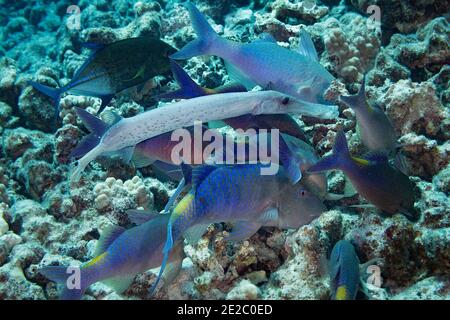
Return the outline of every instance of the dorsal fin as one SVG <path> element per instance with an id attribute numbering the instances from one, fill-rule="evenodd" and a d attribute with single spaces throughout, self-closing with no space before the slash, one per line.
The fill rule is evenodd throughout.
<path id="1" fill-rule="evenodd" d="M 126 213 L 130 221 L 135 224 L 138 225 L 145 223 L 151 220 L 160 216 L 161 215 L 157 213 L 144 210 L 137 210 L 131 209 L 133 210 L 127 210 Z"/>
<path id="2" fill-rule="evenodd" d="M 83 42 L 82 44 L 81 42 L 81 47 L 86 48 L 93 51 L 97 51 L 106 47 L 106 45 L 104 44 L 93 42 Z"/>
<path id="3" fill-rule="evenodd" d="M 340 96 L 339 99 L 341 101 L 354 110 L 360 108 L 364 106 L 368 106 L 366 99 L 365 76 L 364 75 L 363 80 L 361 86 L 357 94 L 356 95 L 346 96 Z"/>
<path id="4" fill-rule="evenodd" d="M 90 42 L 83 42 L 85 43 L 81 43 L 81 47 L 91 50 L 91 52 L 89 56 L 86 60 L 81 66 L 75 73 L 73 77 L 71 82 L 76 82 L 81 74 L 91 62 L 94 58 L 97 52 L 105 47 L 106 47 L 106 45 L 98 43 Z"/>
<path id="5" fill-rule="evenodd" d="M 192 182 L 192 167 L 188 165 L 183 162 L 182 161 L 181 166 L 180 164 L 184 179 L 184 181 L 185 185 L 193 183 Z"/>
<path id="6" fill-rule="evenodd" d="M 204 181 L 207 176 L 212 172 L 218 168 L 216 166 L 208 165 L 202 165 L 202 166 L 194 168 L 192 171 L 192 183 L 195 185 L 197 185 Z"/>
<path id="7" fill-rule="evenodd" d="M 375 164 L 388 163 L 389 159 L 387 153 L 379 151 L 377 152 L 370 152 L 364 155 L 364 158 Z"/>
<path id="8" fill-rule="evenodd" d="M 78 144 L 71 152 L 71 157 L 75 158 L 79 158 L 83 156 L 93 149 L 99 144 L 104 133 L 109 129 L 109 125 L 85 110 L 77 107 L 75 107 L 75 111 L 82 121 L 85 126 L 91 133 L 87 136 L 82 139 Z"/>
<path id="9" fill-rule="evenodd" d="M 239 83 L 235 82 L 233 82 L 219 87 L 214 89 L 212 91 L 216 93 L 222 93 L 241 92 L 247 92 L 247 91 L 246 87 Z M 210 89 L 206 90 L 209 91 L 212 89 Z"/>
<path id="10" fill-rule="evenodd" d="M 108 110 L 103 113 L 103 120 L 111 126 L 123 119 L 119 114 L 113 111 Z"/>
<path id="11" fill-rule="evenodd" d="M 87 111 L 78 107 L 75 107 L 75 111 L 82 121 L 84 125 L 89 131 L 89 132 L 93 133 L 97 136 L 101 137 L 109 128 L 109 124 L 105 123 L 103 120 L 91 114 Z"/>
<path id="12" fill-rule="evenodd" d="M 98 256 L 106 251 L 107 251 L 108 247 L 121 235 L 126 229 L 122 227 L 114 225 L 113 225 L 104 229 L 99 240 L 98 241 L 95 251 L 94 256 Z"/>
<path id="13" fill-rule="evenodd" d="M 299 43 L 298 52 L 302 55 L 307 57 L 311 59 L 311 60 L 318 61 L 318 55 L 313 42 L 309 34 L 303 29 L 301 29 L 299 36 Z"/>
<path id="14" fill-rule="evenodd" d="M 277 42 L 276 40 L 271 34 L 267 33 L 262 33 L 258 39 L 254 40 L 254 42 L 268 42 L 277 44 Z"/>

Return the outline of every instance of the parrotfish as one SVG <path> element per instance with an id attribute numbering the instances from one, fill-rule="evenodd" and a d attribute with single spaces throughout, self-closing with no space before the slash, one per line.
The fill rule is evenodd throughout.
<path id="1" fill-rule="evenodd" d="M 53 88 L 34 82 L 29 82 L 33 87 L 45 94 L 54 100 L 56 108 L 56 112 L 59 112 L 59 103 L 62 94 L 66 92 L 76 95 L 90 96 L 99 98 L 103 101 L 98 112 L 99 113 L 105 108 L 116 94 L 124 90 L 144 83 L 155 76 L 166 73 L 170 71 L 169 60 L 169 55 L 177 51 L 174 48 L 159 39 L 148 37 L 139 37 L 118 41 L 107 45 L 93 44 L 87 45 L 94 51 L 91 55 L 75 74 L 73 78 L 68 84 L 61 88 Z"/>
<path id="2" fill-rule="evenodd" d="M 345 175 L 349 178 L 356 190 L 367 200 L 379 209 L 385 214 L 390 215 L 397 213 L 401 213 L 411 220 L 417 220 L 418 214 L 414 207 L 414 203 L 416 198 L 416 187 L 405 174 L 391 166 L 386 155 L 381 153 L 369 155 L 363 158 L 352 157 L 349 152 L 346 137 L 343 131 L 339 131 L 336 136 L 334 147 L 331 155 L 324 158 L 308 169 L 307 172 L 313 173 L 336 169 L 343 171 Z"/>
<path id="3" fill-rule="evenodd" d="M 328 268 L 331 282 L 332 298 L 334 300 L 355 300 L 358 291 L 360 280 L 360 263 L 354 247 L 348 240 L 339 240 L 333 248 L 331 254 Z"/>
<path id="4" fill-rule="evenodd" d="M 262 164 L 243 164 L 231 166 L 211 166 L 207 165 L 195 168 L 190 172 L 183 167 L 186 181 L 191 180 L 192 188 L 178 203 L 172 212 L 167 228 L 167 240 L 164 249 L 164 259 L 160 272 L 160 276 L 163 271 L 173 244 L 182 236 L 195 243 L 209 224 L 221 222 L 235 222 L 234 228 L 226 240 L 237 241 L 251 237 L 261 226 L 275 226 L 281 228 L 297 228 L 310 222 L 326 210 L 321 200 L 308 191 L 301 183 L 292 184 L 282 166 L 275 175 L 261 175 Z M 153 285 L 153 289 L 157 287 L 157 282 Z"/>
<path id="5" fill-rule="evenodd" d="M 113 288 L 120 294 L 128 288 L 137 274 L 160 266 L 162 261 L 162 250 L 165 242 L 169 215 L 147 214 L 138 211 L 129 213 L 131 221 L 140 225 L 127 229 L 117 226 L 108 227 L 102 234 L 96 248 L 95 257 L 89 261 L 76 268 L 70 268 L 63 266 L 47 266 L 40 269 L 40 273 L 63 287 L 59 299 L 68 300 L 80 299 L 86 290 L 91 284 L 101 281 Z M 171 265 L 170 272 L 164 275 L 168 282 L 174 278 L 180 269 L 184 254 L 182 241 L 179 241 L 168 259 Z M 68 282 L 75 285 L 78 280 L 78 286 L 69 287 Z M 74 278 L 76 274 L 77 269 L 79 273 L 79 279 Z"/>
<path id="6" fill-rule="evenodd" d="M 300 139 L 307 142 L 307 139 L 304 132 L 299 125 L 290 115 L 282 114 L 274 114 L 272 115 L 257 115 L 259 116 L 246 115 L 225 119 L 222 121 L 227 125 L 235 129 L 247 130 L 251 128 L 256 129 L 264 129 L 269 130 L 277 127 L 281 132 Z M 161 95 L 160 98 L 177 99 L 186 99 L 208 95 L 229 92 L 247 92 L 246 88 L 239 84 L 233 83 L 213 89 L 205 88 L 201 87 L 191 79 L 189 75 L 175 62 L 171 60 L 171 67 L 174 77 L 180 86 L 180 89 Z"/>
<path id="7" fill-rule="evenodd" d="M 241 44 L 220 37 L 209 24 L 206 19 L 192 3 L 187 3 L 186 7 L 188 8 L 193 27 L 198 37 L 184 46 L 179 52 L 171 55 L 172 59 L 180 60 L 205 55 L 212 55 L 221 57 L 225 61 L 229 75 L 238 82 L 250 89 L 257 85 L 287 94 L 311 102 L 324 103 L 323 94 L 335 78 L 319 63 L 317 54 L 310 36 L 303 30 L 300 35 L 300 49 L 296 52 L 279 46 L 271 36 L 266 35 L 262 38 L 247 44 Z"/>
<path id="8" fill-rule="evenodd" d="M 72 178 L 78 179 L 79 175 L 91 161 L 103 154 L 115 152 L 120 152 L 124 160 L 129 161 L 134 153 L 135 145 L 143 141 L 180 128 L 193 126 L 196 121 L 204 123 L 247 114 L 257 115 L 262 114 L 304 114 L 317 117 L 332 118 L 338 115 L 337 107 L 333 108 L 300 100 L 275 91 L 255 91 L 249 92 L 227 93 L 205 96 L 182 101 L 156 108 L 129 118 L 122 118 L 116 115 L 112 121 L 113 125 L 108 125 L 81 109 L 77 109 L 77 113 L 83 120 L 91 134 L 84 139 L 77 151 L 85 155 L 78 161 L 78 165 L 72 174 Z"/>

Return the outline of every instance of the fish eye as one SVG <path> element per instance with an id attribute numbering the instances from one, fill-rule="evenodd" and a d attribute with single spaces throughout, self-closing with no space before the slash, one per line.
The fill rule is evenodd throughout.
<path id="1" fill-rule="evenodd" d="M 306 195 L 306 191 L 303 189 L 301 189 L 299 193 L 300 193 L 300 196 L 304 197 Z"/>
<path id="2" fill-rule="evenodd" d="M 282 105 L 287 105 L 289 103 L 290 99 L 289 97 L 284 97 L 281 102 Z"/>

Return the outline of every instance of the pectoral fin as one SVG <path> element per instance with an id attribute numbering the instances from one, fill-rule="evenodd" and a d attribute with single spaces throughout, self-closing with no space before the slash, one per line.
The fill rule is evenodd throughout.
<path id="1" fill-rule="evenodd" d="M 244 240 L 249 238 L 258 231 L 261 227 L 262 226 L 260 222 L 244 221 L 238 221 L 233 228 L 233 230 L 225 240 L 237 242 L 238 241 Z"/>
<path id="2" fill-rule="evenodd" d="M 131 146 L 131 147 L 124 148 L 117 152 L 117 153 L 119 156 L 124 162 L 128 164 L 131 160 L 133 156 L 135 148 L 135 146 Z"/>
<path id="3" fill-rule="evenodd" d="M 201 238 L 206 231 L 209 225 L 210 224 L 199 224 L 201 225 L 196 225 L 190 228 L 184 232 L 184 236 L 187 241 L 192 244 L 196 244 Z"/>
<path id="4" fill-rule="evenodd" d="M 143 210 L 127 210 L 126 213 L 130 221 L 135 224 L 138 225 L 145 223 L 159 216 L 160 215 L 156 213 Z"/>
<path id="5" fill-rule="evenodd" d="M 284 134 L 281 134 L 279 142 L 279 154 L 280 160 L 292 184 L 295 184 L 301 180 L 302 174 L 300 169 L 301 165 L 301 160 L 297 158 L 295 154 L 292 151 L 288 144 L 284 138 Z"/>

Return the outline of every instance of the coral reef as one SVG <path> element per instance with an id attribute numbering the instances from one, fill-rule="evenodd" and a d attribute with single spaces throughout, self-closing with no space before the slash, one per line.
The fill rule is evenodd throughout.
<path id="1" fill-rule="evenodd" d="M 331 101 L 337 101 L 340 94 L 356 93 L 365 75 L 368 102 L 386 111 L 397 133 L 399 146 L 406 159 L 410 178 L 421 191 L 415 206 L 420 213 L 420 221 L 412 223 L 400 215 L 382 218 L 374 208 L 356 208 L 348 206 L 365 202 L 359 194 L 339 201 L 325 201 L 328 210 L 310 224 L 295 231 L 264 227 L 247 240 L 234 243 L 225 240 L 231 226 L 225 223 L 212 225 L 198 243 L 185 242 L 183 268 L 173 283 L 157 292 L 155 299 L 330 299 L 330 282 L 323 269 L 332 247 L 340 239 L 351 240 L 362 264 L 375 258 L 381 270 L 382 287 L 368 284 L 368 293 L 372 299 L 449 299 L 450 251 L 449 193 L 450 189 L 449 145 L 450 125 L 450 59 L 448 18 L 442 15 L 449 10 L 449 2 L 436 0 L 419 1 L 353 0 L 302 1 L 298 0 L 251 1 L 246 0 L 228 1 L 194 0 L 219 35 L 241 42 L 255 41 L 262 33 L 269 33 L 283 46 L 296 51 L 300 30 L 310 33 L 322 64 L 337 79 L 327 93 Z M 2 2 L 0 39 L 0 299 L 57 299 L 56 285 L 38 272 L 39 267 L 53 265 L 79 265 L 93 258 L 101 231 L 112 224 L 131 227 L 126 210 L 140 208 L 149 211 L 162 211 L 176 185 L 151 168 L 137 169 L 114 158 L 104 157 L 91 164 L 77 183 L 68 180 L 74 163 L 70 153 L 88 132 L 73 110 L 78 107 L 94 113 L 100 108 L 100 100 L 92 97 L 66 95 L 62 97 L 59 114 L 55 114 L 54 102 L 27 84 L 30 79 L 55 88 L 66 85 L 91 53 L 81 45 L 86 42 L 108 43 L 137 36 L 159 37 L 177 49 L 196 37 L 188 13 L 179 1 L 88 1 L 80 0 L 80 28 L 74 28 L 66 11 L 70 3 L 64 0 L 39 2 L 19 0 Z M 364 149 L 357 136 L 355 113 L 338 102 L 341 113 L 338 119 L 320 121 L 306 117 L 295 117 L 320 156 L 330 154 L 337 130 L 342 129 L 347 133 L 351 154 L 362 155 Z M 133 88 L 118 94 L 107 108 L 127 118 L 160 105 L 157 95 L 177 87 L 170 74 L 162 74 L 148 82 L 141 88 Z M 200 86 L 212 88 L 228 83 L 230 79 L 222 61 L 215 57 L 195 57 L 181 65 Z M 148 291 L 157 276 L 156 269 L 137 275 L 126 293 L 119 295 L 103 283 L 95 283 L 87 291 L 83 299 L 149 299 Z M 344 193 L 350 186 L 341 172 L 332 172 L 328 178 L 329 192 Z M 378 5 L 381 11 L 381 25 L 375 25 L 367 9 L 369 5 Z"/>

